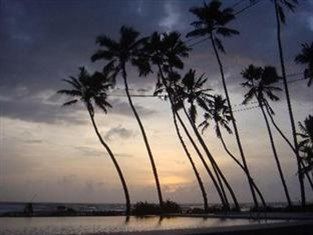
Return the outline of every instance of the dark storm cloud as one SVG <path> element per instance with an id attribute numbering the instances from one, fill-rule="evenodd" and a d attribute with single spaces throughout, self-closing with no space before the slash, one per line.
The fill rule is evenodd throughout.
<path id="1" fill-rule="evenodd" d="M 85 115 L 85 109 L 82 104 L 76 104 L 69 107 L 62 107 L 62 105 L 68 98 L 63 97 L 52 90 L 44 90 L 39 93 L 32 93 L 27 87 L 20 87 L 9 89 L 6 87 L 0 87 L 0 102 L 1 116 L 9 118 L 38 123 L 57 124 L 63 124 L 80 125 L 89 122 L 87 114 Z M 134 117 L 130 109 L 129 105 L 126 101 L 118 99 L 112 99 L 110 102 L 114 108 L 109 110 L 109 114 L 111 114 Z M 137 110 L 141 116 L 149 116 L 156 113 L 154 110 L 144 107 L 140 105 L 136 105 Z"/>
<path id="2" fill-rule="evenodd" d="M 60 123 L 75 124 L 84 124 L 86 121 L 86 119 L 77 113 L 73 113 L 70 109 L 61 107 L 61 105 L 44 103 L 37 101 L 32 101 L 25 99 L 27 100 L 0 100 L 0 106 L 2 110 L 2 116 L 5 117 L 31 122 L 45 123 L 50 124 Z"/>
<path id="3" fill-rule="evenodd" d="M 168 1 L 141 1 L 119 1 L 109 0 L 81 1 L 71 0 L 41 1 L 1 0 L 0 11 L 0 87 L 4 87 L 8 93 L 15 90 L 18 86 L 26 87 L 30 94 L 35 95 L 46 89 L 53 90 L 61 89 L 63 85 L 60 80 L 71 75 L 76 75 L 78 66 L 84 65 L 91 70 L 100 69 L 103 62 L 92 64 L 89 58 L 97 48 L 95 44 L 95 37 L 100 34 L 109 34 L 115 39 L 118 35 L 118 30 L 121 25 L 125 24 L 133 26 L 145 36 L 156 30 L 162 31 L 177 30 L 181 31 L 183 37 L 192 28 L 189 24 L 196 18 L 188 11 L 191 6 L 200 6 L 203 1 L 180 1 L 176 0 Z M 275 25 L 273 7 L 271 1 L 262 1 L 256 6 L 251 8 L 237 16 L 237 20 L 231 25 L 240 31 L 240 35 L 224 41 L 227 55 L 223 56 L 226 71 L 229 75 L 227 80 L 232 92 L 240 92 L 238 85 L 241 81 L 240 70 L 249 63 L 278 65 L 275 32 Z M 71 121 L 75 123 L 82 123 L 84 119 L 71 115 L 70 109 L 63 109 L 56 105 L 34 101 L 28 102 L 25 97 L 23 102 L 12 100 L 7 101 L 1 100 L 1 104 L 6 116 L 31 121 L 53 123 L 57 120 Z M 299 50 L 299 43 L 312 40 L 313 32 L 313 4 L 308 1 L 302 1 L 295 14 L 287 13 L 287 23 L 283 30 L 283 39 L 287 64 L 292 64 L 293 57 Z M 200 73 L 205 72 L 209 78 L 210 86 L 219 90 L 220 86 L 216 61 L 212 53 L 209 43 L 207 41 L 195 46 L 186 62 L 186 70 L 190 67 L 198 69 Z M 138 78 L 135 68 L 129 68 L 129 75 L 130 85 L 137 89 L 143 88 L 151 90 L 153 86 L 155 73 L 147 78 Z M 128 104 L 119 100 L 113 100 L 114 107 L 113 112 L 124 115 L 131 115 Z M 310 95 L 309 89 L 304 89 L 298 96 L 300 100 L 305 100 Z M 153 114 L 153 109 L 149 110 L 140 106 L 138 111 L 144 115 Z M 295 66 L 288 70 L 289 73 L 301 71 L 301 67 Z M 225 1 L 225 5 L 230 6 L 236 1 Z M 235 7 L 236 12 L 245 6 L 241 4 Z"/>

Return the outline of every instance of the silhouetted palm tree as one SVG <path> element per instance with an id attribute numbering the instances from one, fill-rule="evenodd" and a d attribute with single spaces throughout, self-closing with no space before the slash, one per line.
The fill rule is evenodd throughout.
<path id="1" fill-rule="evenodd" d="M 182 80 L 182 88 L 177 92 L 181 91 L 181 94 L 178 94 L 178 97 L 187 101 L 190 105 L 188 111 L 187 110 L 184 105 L 182 107 L 185 114 L 190 121 L 192 127 L 194 132 L 212 164 L 213 168 L 215 172 L 225 199 L 226 203 L 228 202 L 226 194 L 224 190 L 223 185 L 219 177 L 220 176 L 228 189 L 236 207 L 239 211 L 239 205 L 236 197 L 233 190 L 222 172 L 218 166 L 216 162 L 210 153 L 204 141 L 197 128 L 196 123 L 196 115 L 197 113 L 195 103 L 197 103 L 201 108 L 206 109 L 207 104 L 211 104 L 212 95 L 206 93 L 212 89 L 207 89 L 203 88 L 204 83 L 205 85 L 206 80 L 203 75 L 198 78 L 196 78 L 194 70 L 190 70 L 186 74 Z"/>
<path id="2" fill-rule="evenodd" d="M 313 78 L 313 41 L 310 46 L 308 43 L 305 43 L 301 44 L 302 48 L 302 52 L 295 57 L 295 62 L 298 63 L 302 64 L 307 65 L 307 67 L 304 71 L 304 77 L 309 80 L 307 85 L 310 86 L 312 82 Z"/>
<path id="3" fill-rule="evenodd" d="M 300 173 L 306 173 L 313 170 L 313 116 L 309 115 L 304 121 L 303 124 L 300 122 L 298 123 L 300 131 L 301 132 L 296 134 L 301 137 L 301 141 L 299 143 L 299 147 L 300 151 L 304 154 L 303 158 L 307 164 Z M 312 179 L 313 177 L 313 171 L 312 173 Z"/>
<path id="4" fill-rule="evenodd" d="M 226 37 L 230 37 L 234 35 L 238 35 L 240 33 L 238 31 L 227 27 L 226 25 L 230 22 L 235 19 L 232 8 L 221 9 L 222 3 L 216 0 L 212 0 L 208 5 L 204 3 L 203 7 L 195 7 L 190 9 L 190 12 L 194 14 L 198 19 L 191 24 L 195 29 L 187 34 L 187 37 L 193 37 L 208 36 L 211 42 L 219 67 L 224 90 L 228 105 L 230 108 L 230 113 L 237 143 L 244 166 L 248 175 L 248 180 L 254 203 L 255 207 L 258 207 L 258 202 L 252 184 L 250 180 L 251 177 L 243 150 L 236 122 L 234 118 L 233 113 L 231 107 L 231 102 L 229 96 L 224 74 L 223 67 L 219 54 L 218 50 L 225 53 L 225 50 L 219 37 L 219 36 Z"/>
<path id="5" fill-rule="evenodd" d="M 202 133 L 210 124 L 210 120 L 214 121 L 215 125 L 214 129 L 215 129 L 216 136 L 220 139 L 224 149 L 227 153 L 244 172 L 246 175 L 246 170 L 242 164 L 231 152 L 228 148 L 225 142 L 221 131 L 221 127 L 223 127 L 230 134 L 232 134 L 232 130 L 229 126 L 229 121 L 230 123 L 231 119 L 229 108 L 226 104 L 227 101 L 220 95 L 214 95 L 214 97 L 210 104 L 205 107 L 204 120 L 198 127 L 202 127 Z M 264 208 L 266 208 L 266 203 L 263 196 L 261 192 L 255 183 L 253 179 L 251 179 L 254 188 L 258 194 L 262 202 Z"/>
<path id="6" fill-rule="evenodd" d="M 176 111 L 174 107 L 171 107 L 173 120 L 176 132 L 179 139 L 187 157 L 191 165 L 197 179 L 202 195 L 204 203 L 204 211 L 207 212 L 208 212 L 208 204 L 207 195 L 204 187 L 203 182 L 199 173 L 188 149 L 186 144 L 185 143 L 181 134 L 180 131 L 177 121 L 177 113 L 176 115 L 177 109 Z"/>
<path id="7" fill-rule="evenodd" d="M 290 141 L 287 137 L 283 132 L 280 127 L 279 127 L 274 119 L 273 115 L 275 114 L 273 110 L 272 110 L 268 104 L 265 105 L 265 109 L 267 113 L 270 118 L 271 122 L 280 135 L 285 141 L 291 149 L 295 155 L 295 157 L 297 157 L 296 152 L 294 147 Z M 307 171 L 304 171 L 304 174 L 306 177 L 312 190 L 313 190 L 313 180 L 309 175 Z M 300 161 L 301 169 L 305 169 L 306 167 L 304 164 L 304 162 L 302 160 Z M 269 103 L 266 101 L 265 99 L 265 103 Z M 303 172 L 303 170 L 300 171 Z"/>
<path id="8" fill-rule="evenodd" d="M 170 70 L 169 66 L 181 68 L 183 67 L 183 63 L 180 57 L 187 57 L 189 49 L 185 45 L 180 39 L 180 34 L 174 32 L 167 34 L 163 34 L 161 39 L 161 35 L 156 32 L 151 35 L 148 43 L 145 46 L 145 54 L 143 59 L 147 60 L 148 64 L 150 64 L 150 70 L 152 65 L 157 66 L 158 70 L 158 80 L 155 95 L 165 91 L 170 101 L 174 125 L 178 137 L 188 159 L 191 164 L 199 185 L 202 195 L 204 203 L 204 209 L 207 213 L 208 209 L 208 203 L 207 196 L 202 180 L 193 160 L 180 132 L 177 121 L 177 115 L 181 122 L 181 120 L 178 113 L 176 108 L 178 104 L 175 104 L 174 98 L 171 94 L 169 80 L 173 83 L 173 79 L 167 79 L 164 77 L 163 70 L 165 70 L 167 74 Z M 169 53 L 169 49 L 171 49 L 171 53 Z"/>
<path id="9" fill-rule="evenodd" d="M 163 205 L 163 199 L 156 166 L 154 160 L 153 156 L 144 127 L 138 114 L 135 108 L 131 97 L 129 91 L 126 68 L 126 64 L 129 63 L 139 68 L 141 74 L 146 74 L 151 70 L 147 70 L 144 63 L 140 60 L 141 49 L 143 45 L 147 38 L 139 38 L 140 33 L 129 27 L 122 26 L 120 30 L 120 39 L 116 41 L 105 35 L 97 37 L 97 42 L 102 49 L 100 49 L 91 57 L 92 61 L 101 60 L 105 60 L 109 63 L 105 66 L 112 68 L 115 72 L 113 76 L 114 79 L 117 74 L 121 73 L 124 83 L 125 87 L 125 91 L 131 108 L 140 128 L 143 138 L 148 154 L 151 164 L 156 184 L 159 201 L 161 208 Z"/>
<path id="10" fill-rule="evenodd" d="M 301 132 L 299 133 L 297 133 L 302 139 L 299 143 L 300 150 L 303 146 L 306 146 L 313 147 L 313 116 L 309 115 L 304 121 L 303 124 L 300 122 L 298 122 L 299 128 Z"/>
<path id="11" fill-rule="evenodd" d="M 70 85 L 72 89 L 65 90 L 67 89 L 59 90 L 58 93 L 74 98 L 62 105 L 66 106 L 74 104 L 78 102 L 82 102 L 86 107 L 90 117 L 93 126 L 99 140 L 108 153 L 117 171 L 122 184 L 125 196 L 126 202 L 126 214 L 129 215 L 130 213 L 130 200 L 128 190 L 123 174 L 115 157 L 109 146 L 103 139 L 98 129 L 94 118 L 95 114 L 94 106 L 96 106 L 106 113 L 107 113 L 107 109 L 111 107 L 107 100 L 107 92 L 112 83 L 108 83 L 108 78 L 102 74 L 98 73 L 91 75 L 88 73 L 84 67 L 79 67 L 80 72 L 77 78 L 71 76 L 70 79 L 64 79 L 64 81 Z"/>
<path id="12" fill-rule="evenodd" d="M 295 0 L 273 0 L 275 9 L 276 20 L 277 28 L 277 36 L 279 55 L 283 81 L 286 97 L 289 115 L 291 124 L 291 128 L 294 142 L 294 147 L 296 152 L 297 160 L 297 164 L 298 170 L 300 173 L 301 167 L 301 159 L 299 153 L 299 149 L 297 139 L 295 123 L 293 115 L 292 107 L 290 97 L 289 91 L 286 74 L 282 44 L 281 37 L 281 24 L 285 24 L 285 18 L 284 7 L 285 7 L 293 12 L 295 8 L 299 1 Z M 304 185 L 303 178 L 299 175 L 298 174 L 299 184 L 300 182 L 301 201 L 302 207 L 305 207 L 306 200 L 305 195 Z"/>
<path id="13" fill-rule="evenodd" d="M 245 94 L 243 104 L 247 104 L 254 98 L 256 98 L 263 115 L 266 124 L 273 153 L 279 173 L 285 193 L 287 201 L 289 207 L 291 207 L 291 201 L 289 193 L 284 177 L 280 162 L 278 157 L 274 140 L 270 125 L 266 114 L 264 109 L 264 105 L 269 105 L 266 99 L 266 97 L 273 101 L 278 101 L 279 99 L 274 92 L 277 91 L 281 91 L 280 87 L 272 86 L 276 83 L 281 79 L 278 75 L 275 67 L 267 66 L 263 67 L 256 67 L 252 64 L 241 73 L 246 82 L 242 83 L 242 86 L 249 88 L 249 91 Z"/>

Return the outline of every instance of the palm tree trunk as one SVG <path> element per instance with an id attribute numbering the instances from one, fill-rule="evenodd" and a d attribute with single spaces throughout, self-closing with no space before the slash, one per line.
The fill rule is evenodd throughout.
<path id="1" fill-rule="evenodd" d="M 119 177 L 121 181 L 125 196 L 126 202 L 126 214 L 127 216 L 131 214 L 130 213 L 131 208 L 129 195 L 128 190 L 123 174 L 115 157 L 113 153 L 107 144 L 106 144 L 102 138 L 101 134 L 99 132 L 96 124 L 94 118 L 94 114 L 92 114 L 90 110 L 88 110 L 93 126 L 95 131 L 97 135 L 99 140 L 104 147 L 108 153 L 118 173 Z"/>
<path id="2" fill-rule="evenodd" d="M 266 109 L 267 113 L 270 118 L 271 122 L 275 128 L 281 136 L 286 142 L 295 154 L 296 154 L 295 148 L 293 146 L 289 140 L 278 126 L 275 121 L 272 114 L 271 114 L 267 105 L 265 104 Z M 311 178 L 309 174 L 305 171 L 304 173 L 306 177 L 307 178 L 311 188 L 313 191 L 313 183 Z M 300 165 L 301 163 L 301 168 L 303 169 L 306 167 L 301 159 Z"/>
<path id="3" fill-rule="evenodd" d="M 268 132 L 272 149 L 273 153 L 276 163 L 279 173 L 282 183 L 287 201 L 289 207 L 293 206 L 292 205 L 289 193 L 284 176 L 279 159 L 277 153 L 273 137 L 272 132 L 270 127 L 269 122 L 263 107 L 262 102 L 258 98 L 257 96 L 258 103 L 262 112 L 266 125 Z"/>
<path id="4" fill-rule="evenodd" d="M 163 199 L 157 171 L 156 167 L 150 146 L 145 132 L 144 127 L 134 106 L 130 95 L 128 86 L 127 77 L 125 66 L 125 64 L 122 64 L 122 74 L 124 82 L 126 94 L 130 105 L 134 115 L 140 128 L 143 138 L 148 154 L 151 164 L 155 180 L 158 196 L 160 207 L 163 208 Z"/>
<path id="5" fill-rule="evenodd" d="M 225 208 L 229 207 L 224 198 L 221 190 L 213 174 L 205 160 L 201 152 L 191 136 L 187 128 L 181 118 L 178 112 L 176 112 L 176 115 L 187 136 L 189 140 L 193 146 L 199 157 L 207 172 L 210 178 L 211 178 L 215 188 L 216 189 L 219 196 L 222 204 L 224 208 Z"/>
<path id="6" fill-rule="evenodd" d="M 231 153 L 226 144 L 223 138 L 221 131 L 220 132 L 220 139 L 224 149 L 227 153 L 235 162 L 244 172 L 246 174 L 247 174 L 246 170 L 239 160 Z M 264 208 L 266 209 L 267 206 L 264 198 L 260 190 L 257 186 L 252 178 L 250 179 L 254 188 L 258 194 L 260 198 Z M 216 122 L 217 128 L 219 128 L 219 124 L 217 123 Z M 248 177 L 250 177 L 249 175 Z"/>
<path id="7" fill-rule="evenodd" d="M 291 103 L 287 81 L 284 60 L 282 45 L 281 38 L 281 28 L 279 16 L 279 10 L 277 0 L 274 0 L 277 28 L 277 35 L 279 54 L 280 61 L 282 73 L 284 88 L 286 95 L 287 104 L 290 118 L 292 133 L 294 142 L 294 146 L 296 151 L 297 161 L 298 172 L 302 171 L 301 170 L 301 161 L 299 153 L 299 149 L 297 140 L 295 124 L 293 114 Z M 306 203 L 305 192 L 303 178 L 300 173 L 299 175 L 298 173 L 299 184 L 300 182 L 301 202 L 303 208 L 304 208 Z"/>
<path id="8" fill-rule="evenodd" d="M 236 197 L 233 190 L 228 182 L 225 177 L 221 170 L 220 170 L 218 166 L 208 149 L 196 126 L 195 125 L 188 114 L 186 109 L 183 105 L 183 108 L 184 112 L 190 123 L 198 140 L 205 152 L 212 164 L 213 168 L 218 176 L 219 174 L 225 184 L 232 198 L 234 203 L 237 210 L 240 210 L 240 206 L 239 205 Z"/>
<path id="9" fill-rule="evenodd" d="M 230 113 L 234 130 L 237 143 L 242 160 L 242 161 L 247 173 L 247 177 L 250 188 L 250 189 L 255 207 L 258 208 L 258 203 L 253 186 L 252 187 L 251 176 L 249 170 L 243 150 L 239 134 L 237 127 L 236 121 L 235 121 L 232 109 L 231 103 L 228 92 L 224 75 L 222 62 L 221 61 L 214 40 L 213 35 L 212 33 L 210 39 L 218 62 L 222 80 L 224 90 L 228 106 L 230 110 Z"/>
<path id="10" fill-rule="evenodd" d="M 177 122 L 177 118 L 173 108 L 173 105 L 172 98 L 170 98 L 171 108 L 172 112 L 173 120 L 176 132 L 179 139 L 187 157 L 191 165 L 196 177 L 202 194 L 204 205 L 204 211 L 207 212 L 208 212 L 208 203 L 207 196 L 202 180 L 198 171 L 193 160 L 189 151 L 183 139 L 178 126 Z M 169 96 L 170 97 L 170 93 Z"/>
<path id="11" fill-rule="evenodd" d="M 169 97 L 170 99 L 172 112 L 173 110 L 174 112 L 173 116 L 176 120 L 176 116 L 177 117 L 180 123 L 183 128 L 185 133 L 192 144 L 202 162 L 209 175 L 209 176 L 212 180 L 215 187 L 216 188 L 219 195 L 224 208 L 226 208 L 226 205 L 220 189 L 212 173 L 204 159 L 196 144 L 195 143 L 181 118 L 178 112 L 173 109 L 174 104 L 172 96 L 169 93 L 168 89 L 169 89 L 166 83 L 164 75 L 160 64 L 157 64 L 160 75 L 162 79 L 162 82 L 164 86 L 165 87 Z M 178 126 L 177 126 L 177 130 L 179 130 Z M 176 126 L 177 124 L 175 124 L 175 128 Z"/>

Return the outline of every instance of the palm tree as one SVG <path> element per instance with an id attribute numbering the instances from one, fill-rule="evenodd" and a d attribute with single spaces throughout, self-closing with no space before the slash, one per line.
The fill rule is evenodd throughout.
<path id="1" fill-rule="evenodd" d="M 277 131 L 284 140 L 288 145 L 295 155 L 297 157 L 296 152 L 294 147 L 290 141 L 287 137 L 283 132 L 280 127 L 279 127 L 274 119 L 273 115 L 275 114 L 273 110 L 270 107 L 270 106 L 266 100 L 264 102 L 268 104 L 265 105 L 265 109 L 267 113 L 270 118 L 271 122 Z M 307 171 L 300 170 L 302 171 L 300 172 L 304 172 L 304 174 L 306 177 L 312 190 L 313 190 L 313 180 L 309 175 Z M 300 164 L 302 169 L 304 169 L 307 167 L 303 164 L 305 163 L 301 160 Z"/>
<path id="2" fill-rule="evenodd" d="M 212 0 L 208 6 L 205 2 L 203 7 L 195 7 L 190 9 L 190 12 L 194 14 L 197 18 L 197 21 L 192 22 L 191 24 L 195 29 L 187 34 L 187 37 L 200 37 L 207 36 L 210 40 L 220 69 L 221 77 L 226 98 L 228 106 L 230 107 L 230 114 L 232 118 L 232 122 L 235 134 L 236 139 L 242 160 L 242 161 L 247 173 L 247 177 L 255 207 L 258 207 L 258 202 L 250 179 L 252 178 L 250 174 L 242 146 L 236 122 L 234 118 L 233 113 L 231 107 L 231 102 L 229 96 L 224 74 L 223 67 L 219 54 L 218 50 L 225 53 L 225 50 L 219 37 L 219 36 L 226 37 L 230 37 L 234 35 L 238 35 L 239 31 L 226 27 L 228 23 L 235 19 L 232 8 L 221 9 L 222 3 L 216 0 Z"/>
<path id="3" fill-rule="evenodd" d="M 65 106 L 72 105 L 78 102 L 82 102 L 86 107 L 90 117 L 93 126 L 97 136 L 99 140 L 109 155 L 116 169 L 118 174 L 121 181 L 124 192 L 126 201 L 126 215 L 130 215 L 130 200 L 128 190 L 123 174 L 115 157 L 112 151 L 107 143 L 103 139 L 97 127 L 95 120 L 95 112 L 94 105 L 101 109 L 105 113 L 107 113 L 107 109 L 111 107 L 107 100 L 107 92 L 111 85 L 107 77 L 102 74 L 98 73 L 91 75 L 88 73 L 84 67 L 79 67 L 80 72 L 77 78 L 71 76 L 70 79 L 65 79 L 63 80 L 72 87 L 68 89 L 59 90 L 58 93 L 74 98 L 69 101 L 63 104 Z"/>
<path id="4" fill-rule="evenodd" d="M 287 201 L 289 207 L 293 206 L 292 205 L 289 193 L 279 159 L 277 153 L 271 128 L 266 114 L 264 109 L 264 105 L 269 105 L 266 99 L 266 95 L 271 101 L 277 101 L 279 100 L 278 96 L 273 92 L 277 91 L 281 91 L 280 87 L 272 86 L 276 83 L 281 79 L 278 75 L 275 67 L 267 66 L 263 67 L 256 67 L 253 65 L 248 66 L 242 73 L 243 78 L 247 81 L 241 84 L 243 85 L 241 86 L 249 88 L 249 91 L 244 95 L 244 99 L 243 104 L 247 104 L 254 98 L 256 98 L 263 115 L 266 124 L 273 153 L 282 183 Z"/>
<path id="5" fill-rule="evenodd" d="M 303 173 L 311 171 L 312 171 L 313 167 L 313 116 L 310 115 L 304 120 L 303 125 L 300 121 L 298 124 L 299 125 L 300 133 L 296 134 L 301 137 L 301 141 L 299 143 L 299 150 L 303 153 L 304 157 L 303 157 L 307 164 L 308 165 L 304 167 L 302 172 L 299 173 Z M 313 178 L 313 173 L 312 176 Z"/>
<path id="6" fill-rule="evenodd" d="M 164 91 L 169 98 L 171 107 L 173 119 L 174 124 L 176 132 L 182 146 L 195 174 L 203 197 L 204 205 L 204 209 L 207 213 L 208 207 L 207 196 L 205 190 L 202 180 L 193 160 L 180 132 L 177 121 L 177 117 L 181 123 L 182 121 L 177 111 L 177 105 L 174 100 L 174 97 L 171 93 L 171 85 L 167 83 L 169 81 L 173 82 L 173 77 L 170 79 L 166 79 L 163 72 L 168 73 L 173 67 L 178 68 L 183 68 L 183 63 L 181 58 L 189 56 L 188 55 L 189 48 L 180 40 L 180 34 L 176 32 L 172 32 L 168 34 L 163 34 L 161 40 L 161 35 L 155 31 L 151 36 L 148 42 L 145 46 L 145 52 L 143 60 L 146 60 L 149 65 L 151 70 L 152 65 L 157 66 L 158 72 L 158 80 L 156 88 L 155 95 L 156 95 Z"/>
<path id="7" fill-rule="evenodd" d="M 204 211 L 207 212 L 208 212 L 208 201 L 206 192 L 204 186 L 203 182 L 199 173 L 188 149 L 186 144 L 185 143 L 181 134 L 180 131 L 177 121 L 177 109 L 176 111 L 172 104 L 173 101 L 171 101 L 171 107 L 173 120 L 176 132 L 177 135 L 179 139 L 187 157 L 191 165 L 198 182 L 202 194 L 204 205 Z M 173 99 L 171 98 L 170 98 L 171 100 Z"/>
<path id="8" fill-rule="evenodd" d="M 276 20 L 277 28 L 277 36 L 279 55 L 283 81 L 286 97 L 288 109 L 291 125 L 292 134 L 293 136 L 294 146 L 297 158 L 297 165 L 299 173 L 301 168 L 301 159 L 299 153 L 299 148 L 297 140 L 296 129 L 293 114 L 291 102 L 288 85 L 287 81 L 285 65 L 282 45 L 281 34 L 281 24 L 285 24 L 285 18 L 284 7 L 285 7 L 293 12 L 299 0 L 273 0 L 275 9 Z M 306 202 L 304 184 L 303 179 L 299 174 L 298 177 L 300 185 L 301 201 L 302 207 L 305 207 Z"/>
<path id="9" fill-rule="evenodd" d="M 182 82 L 181 82 L 183 86 L 181 90 L 183 95 L 183 98 L 186 99 L 189 104 L 188 112 L 189 116 L 192 121 L 192 125 L 195 125 L 196 122 L 197 112 L 196 104 L 201 107 L 204 108 L 206 107 L 206 103 L 210 103 L 211 101 L 211 97 L 212 97 L 208 92 L 212 90 L 203 88 L 203 85 L 206 83 L 207 79 L 205 78 L 203 73 L 199 78 L 196 78 L 195 71 L 190 69 L 185 75 L 182 80 Z M 227 196 L 226 194 L 221 180 L 219 175 L 213 164 L 213 166 L 214 170 L 224 197 L 224 198 L 227 204 L 228 202 Z"/>
<path id="10" fill-rule="evenodd" d="M 210 123 L 211 122 L 208 121 L 213 120 L 215 124 L 214 130 L 215 129 L 216 136 L 220 139 L 224 149 L 227 153 L 244 172 L 246 175 L 246 171 L 244 167 L 240 161 L 234 156 L 228 148 L 226 144 L 221 131 L 221 127 L 222 127 L 230 134 L 232 134 L 232 130 L 229 126 L 229 121 L 230 123 L 231 119 L 229 108 L 226 104 L 227 101 L 220 95 L 214 95 L 213 101 L 208 105 L 206 106 L 204 116 L 204 121 L 198 126 L 203 128 L 202 129 L 202 134 L 207 127 L 209 127 Z M 264 208 L 266 208 L 266 203 L 262 194 L 260 190 L 255 183 L 253 179 L 251 179 L 254 188 L 258 194 L 262 202 Z"/>
<path id="11" fill-rule="evenodd" d="M 218 180 L 225 199 L 226 203 L 228 202 L 225 191 L 224 192 L 222 181 L 224 182 L 234 202 L 236 209 L 239 210 L 239 205 L 237 199 L 233 190 L 226 178 L 218 166 L 214 158 L 213 158 L 197 128 L 196 123 L 197 110 L 195 104 L 196 102 L 201 108 L 206 109 L 207 105 L 211 103 L 212 95 L 206 93 L 212 89 L 206 89 L 202 87 L 206 82 L 206 78 L 202 75 L 196 79 L 195 70 L 190 70 L 186 74 L 182 80 L 182 87 L 180 90 L 181 93 L 177 96 L 182 98 L 180 99 L 186 100 L 189 104 L 188 111 L 184 105 L 182 107 L 184 112 L 186 116 L 190 122 L 195 134 L 197 137 L 201 145 L 212 164 L 214 170 Z"/>
<path id="12" fill-rule="evenodd" d="M 96 42 L 100 45 L 101 49 L 100 49 L 91 57 L 92 61 L 103 60 L 109 61 L 106 67 L 110 67 L 114 72 L 113 76 L 113 80 L 115 80 L 115 76 L 120 73 L 121 73 L 124 82 L 125 90 L 129 103 L 141 131 L 146 148 L 151 164 L 155 180 L 158 196 L 159 202 L 161 209 L 163 206 L 163 199 L 158 175 L 156 166 L 154 161 L 154 157 L 152 153 L 144 127 L 136 109 L 134 106 L 129 90 L 126 68 L 126 64 L 129 63 L 139 68 L 141 74 L 146 74 L 151 70 L 146 70 L 145 66 L 140 59 L 141 49 L 143 45 L 147 38 L 139 38 L 140 33 L 129 27 L 122 26 L 120 30 L 120 38 L 118 42 L 105 35 L 98 36 Z"/>
<path id="13" fill-rule="evenodd" d="M 304 71 L 304 77 L 309 79 L 307 86 L 310 87 L 311 84 L 313 79 L 313 41 L 310 46 L 308 43 L 305 43 L 301 44 L 302 48 L 300 55 L 299 53 L 295 58 L 295 62 L 299 64 L 307 64 L 307 67 Z"/>

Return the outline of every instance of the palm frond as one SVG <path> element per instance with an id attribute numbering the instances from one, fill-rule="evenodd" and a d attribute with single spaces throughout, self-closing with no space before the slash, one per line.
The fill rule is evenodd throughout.
<path id="1" fill-rule="evenodd" d="M 81 91 L 77 90 L 67 90 L 63 89 L 56 92 L 59 94 L 63 94 L 69 96 L 76 97 L 80 97 L 82 95 Z"/>
<path id="2" fill-rule="evenodd" d="M 225 27 L 218 27 L 216 31 L 217 34 L 220 34 L 225 37 L 230 37 L 234 35 L 238 35 L 239 33 L 239 31 Z"/>
<path id="3" fill-rule="evenodd" d="M 109 60 L 113 59 L 114 55 L 115 54 L 111 51 L 107 50 L 99 50 L 95 52 L 91 57 L 91 61 L 94 62 L 101 59 L 108 60 Z"/>
<path id="4" fill-rule="evenodd" d="M 78 101 L 79 100 L 76 99 L 63 103 L 63 106 L 67 106 L 77 103 Z"/>

